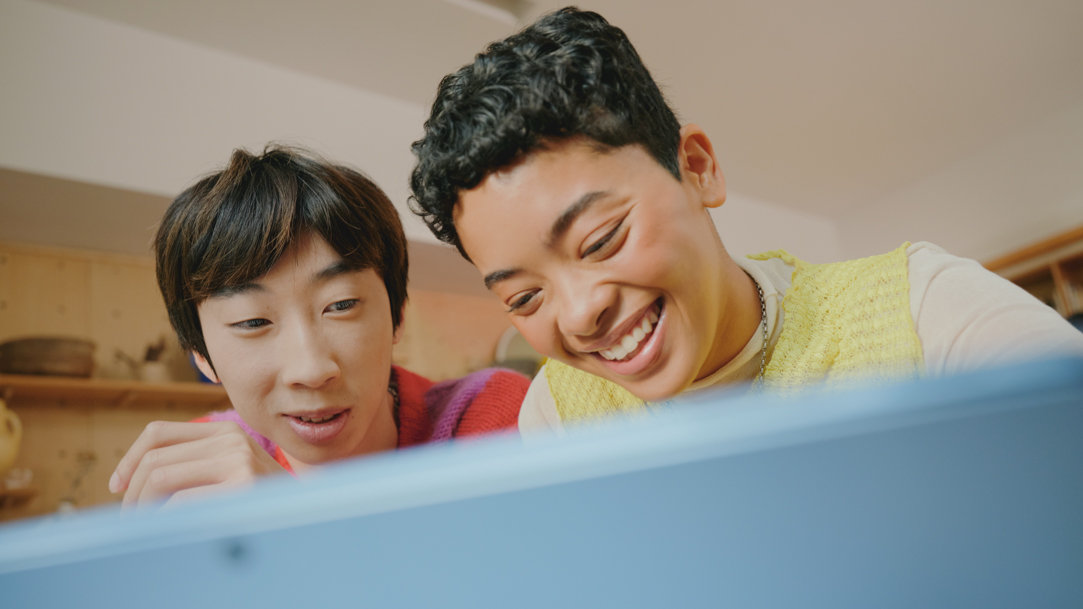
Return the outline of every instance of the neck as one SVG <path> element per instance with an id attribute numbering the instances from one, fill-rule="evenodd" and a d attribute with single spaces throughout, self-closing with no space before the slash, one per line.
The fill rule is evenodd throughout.
<path id="1" fill-rule="evenodd" d="M 696 378 L 697 381 L 712 375 L 734 359 L 760 329 L 762 319 L 761 304 L 755 283 L 749 275 L 734 262 L 729 260 L 723 271 L 722 293 L 718 295 L 719 314 L 713 346 L 708 358 Z"/>

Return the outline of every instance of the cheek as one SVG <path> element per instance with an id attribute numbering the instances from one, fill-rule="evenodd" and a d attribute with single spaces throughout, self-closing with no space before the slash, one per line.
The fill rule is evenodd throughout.
<path id="1" fill-rule="evenodd" d="M 642 232 L 628 244 L 630 255 L 623 259 L 626 275 L 632 278 L 632 283 L 654 285 L 683 282 L 688 275 L 692 267 L 686 248 L 689 242 L 687 236 L 674 233 L 663 223 L 656 224 L 662 229 Z"/>
<path id="2" fill-rule="evenodd" d="M 220 380 L 232 396 L 243 397 L 252 395 L 273 379 L 278 363 L 276 350 L 265 340 L 247 340 L 224 333 L 205 333 L 205 339 L 209 355 Z"/>
<path id="3" fill-rule="evenodd" d="M 328 335 L 328 340 L 332 350 L 341 358 L 366 366 L 382 366 L 385 361 L 390 361 L 396 338 L 391 324 L 390 315 L 385 319 L 379 319 L 372 323 L 357 324 L 346 327 L 338 327 L 332 328 Z"/>
<path id="4" fill-rule="evenodd" d="M 542 319 L 512 317 L 512 323 L 531 347 L 544 356 L 551 357 L 557 352 L 555 345 L 559 344 L 561 338 L 555 334 L 555 325 L 545 323 Z"/>
<path id="5" fill-rule="evenodd" d="M 252 353 L 247 353 L 242 356 L 232 357 L 228 355 L 215 360 L 218 373 L 223 385 L 228 388 L 230 395 L 239 398 L 251 398 L 267 392 L 274 384 L 277 377 L 278 363 L 265 355 L 259 356 Z M 241 399 L 233 401 L 245 401 Z"/>
<path id="6" fill-rule="evenodd" d="M 242 362 L 235 361 L 228 365 L 223 365 L 218 367 L 223 384 L 226 388 L 231 405 L 245 422 L 260 434 L 271 437 L 273 430 L 275 405 L 278 401 L 274 397 L 278 391 L 275 372 L 265 363 L 256 362 L 249 359 Z"/>

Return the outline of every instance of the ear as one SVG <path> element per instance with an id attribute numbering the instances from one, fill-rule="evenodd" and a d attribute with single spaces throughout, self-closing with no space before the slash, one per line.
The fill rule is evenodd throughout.
<path id="1" fill-rule="evenodd" d="M 719 207 L 726 201 L 726 187 L 724 177 L 716 159 L 710 139 L 701 128 L 694 124 L 687 124 L 680 129 L 679 160 L 683 179 L 690 180 L 690 184 L 699 192 L 705 207 Z"/>
<path id="2" fill-rule="evenodd" d="M 202 374 L 215 383 L 219 384 L 221 383 L 209 361 L 197 352 L 193 351 L 192 354 L 193 360 Z"/>

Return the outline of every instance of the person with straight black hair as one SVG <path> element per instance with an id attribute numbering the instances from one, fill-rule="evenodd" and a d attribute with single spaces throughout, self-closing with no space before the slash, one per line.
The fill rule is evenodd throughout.
<path id="1" fill-rule="evenodd" d="M 124 505 L 151 503 L 191 497 L 247 483 L 267 474 L 302 471 L 326 463 L 419 444 L 513 428 L 529 380 L 515 371 L 491 368 L 438 384 L 392 363 L 392 349 L 402 329 L 408 266 L 406 241 L 397 212 L 382 190 L 362 173 L 299 149 L 273 146 L 257 156 L 237 149 L 226 168 L 196 182 L 173 201 L 162 219 L 155 242 L 157 278 L 171 322 L 184 349 L 190 350 L 203 375 L 223 385 L 234 408 L 191 422 L 156 422 L 149 424 L 117 466 L 109 484 L 111 492 L 124 492 Z"/>

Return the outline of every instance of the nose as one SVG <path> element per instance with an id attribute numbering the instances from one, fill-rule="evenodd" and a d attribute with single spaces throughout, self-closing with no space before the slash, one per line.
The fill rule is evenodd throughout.
<path id="1" fill-rule="evenodd" d="M 561 305 L 558 315 L 558 326 L 564 337 L 585 340 L 598 337 L 605 332 L 608 314 L 615 309 L 616 299 L 616 288 L 607 284 L 599 284 L 586 280 L 572 280 L 564 283 L 560 300 Z"/>
<path id="2" fill-rule="evenodd" d="M 296 327 L 291 331 L 286 333 L 286 339 L 280 344 L 282 363 L 281 375 L 284 383 L 291 387 L 315 389 L 322 387 L 339 376 L 340 369 L 328 339 L 320 334 L 307 327 Z"/>

